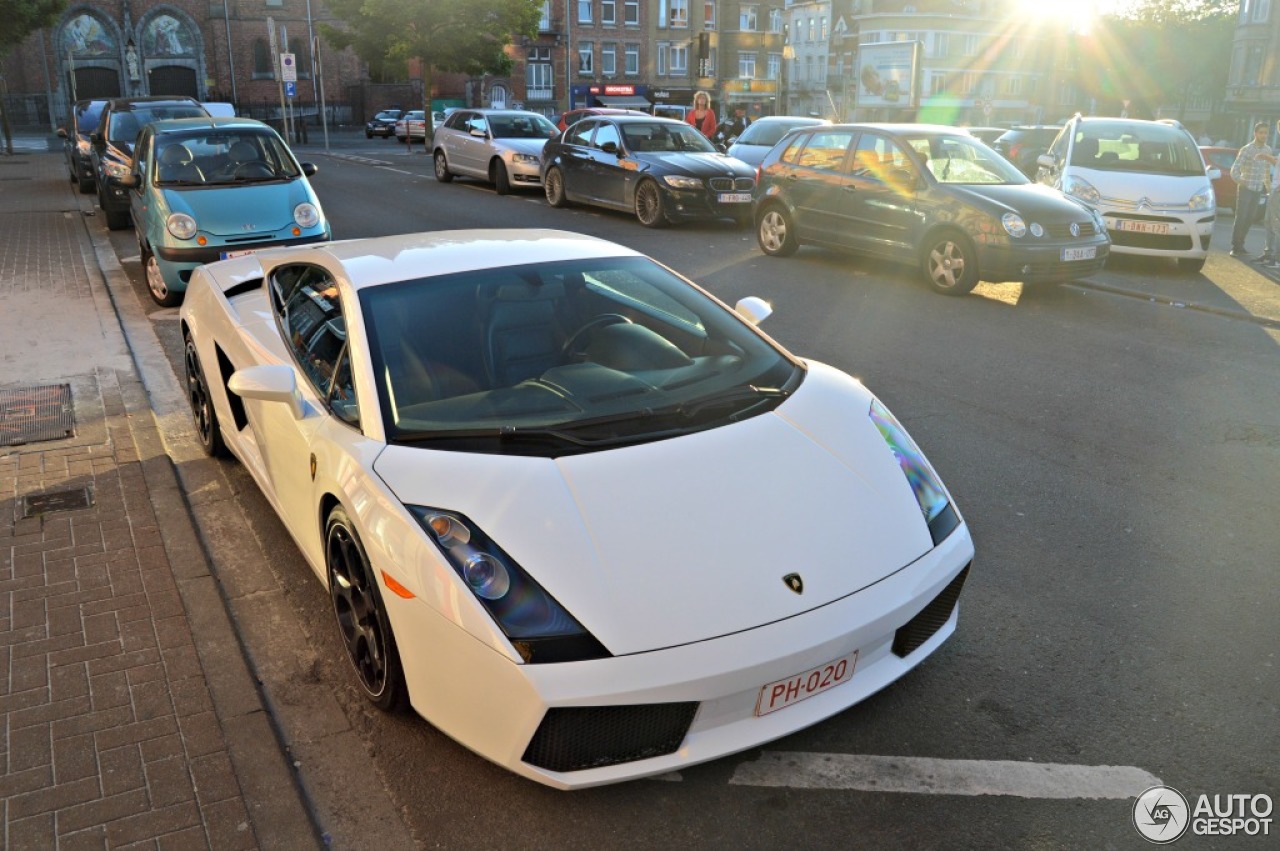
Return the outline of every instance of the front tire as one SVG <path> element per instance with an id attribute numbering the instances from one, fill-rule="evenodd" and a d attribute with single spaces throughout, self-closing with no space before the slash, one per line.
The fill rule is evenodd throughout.
<path id="1" fill-rule="evenodd" d="M 180 291 L 176 292 L 170 289 L 165 281 L 157 260 L 153 252 L 145 250 L 142 259 L 148 291 L 155 303 L 162 307 L 175 307 L 183 301 L 184 293 Z"/>
<path id="2" fill-rule="evenodd" d="M 558 166 L 552 166 L 548 170 L 544 180 L 544 191 L 547 201 L 552 207 L 561 208 L 568 207 L 569 203 L 565 189 L 563 172 Z"/>
<path id="3" fill-rule="evenodd" d="M 193 421 L 202 448 L 206 455 L 213 457 L 224 455 L 226 451 L 217 417 L 194 343 L 190 336 L 184 334 L 184 360 L 188 402 L 191 408 Z"/>
<path id="4" fill-rule="evenodd" d="M 91 178 L 87 178 L 76 177 L 72 179 L 78 184 L 78 191 L 82 194 L 90 194 L 94 193 L 96 186 L 95 181 Z"/>
<path id="5" fill-rule="evenodd" d="M 490 166 L 490 178 L 498 195 L 509 195 L 512 189 L 509 175 L 505 164 L 500 160 L 494 160 Z"/>
<path id="6" fill-rule="evenodd" d="M 928 241 L 921 257 L 921 268 L 926 280 L 935 292 L 951 296 L 967 295 L 977 285 L 979 273 L 975 250 L 969 240 L 959 233 L 950 231 L 937 234 Z"/>
<path id="7" fill-rule="evenodd" d="M 440 182 L 445 183 L 451 182 L 453 178 L 453 174 L 449 171 L 446 158 L 443 151 L 436 151 L 434 157 L 434 170 L 436 179 Z"/>
<path id="8" fill-rule="evenodd" d="M 655 182 L 651 180 L 646 180 L 637 187 L 635 197 L 635 210 L 637 218 L 643 226 L 651 228 L 662 228 L 668 224 L 664 207 L 664 203 L 661 191 Z"/>
<path id="9" fill-rule="evenodd" d="M 779 204 L 775 203 L 768 206 L 760 217 L 756 227 L 757 241 L 762 251 L 769 256 L 785 257 L 794 254 L 799 245 L 794 223 L 786 209 Z"/>
<path id="10" fill-rule="evenodd" d="M 325 553 L 330 593 L 340 634 L 357 677 L 357 681 L 366 698 L 382 711 L 392 711 L 403 705 L 407 691 L 396 644 L 389 620 L 383 607 L 377 582 L 355 528 L 343 507 L 337 505 L 330 514 L 325 526 Z"/>
<path id="11" fill-rule="evenodd" d="M 109 230 L 117 231 L 129 228 L 132 223 L 130 214 L 128 210 L 120 211 L 108 209 L 104 201 L 103 196 L 99 192 L 99 205 L 102 210 Z"/>

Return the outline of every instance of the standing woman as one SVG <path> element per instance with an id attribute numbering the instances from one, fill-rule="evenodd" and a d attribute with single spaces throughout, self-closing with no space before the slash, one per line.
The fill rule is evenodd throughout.
<path id="1" fill-rule="evenodd" d="M 687 117 L 687 122 L 696 128 L 706 137 L 710 139 L 715 135 L 718 124 L 715 112 L 711 109 L 709 94 L 705 91 L 697 91 L 694 96 L 694 107 Z"/>

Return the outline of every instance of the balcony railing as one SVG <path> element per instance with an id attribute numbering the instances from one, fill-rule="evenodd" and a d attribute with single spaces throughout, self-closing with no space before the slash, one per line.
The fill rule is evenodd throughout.
<path id="1" fill-rule="evenodd" d="M 554 87 L 539 88 L 531 87 L 526 89 L 526 98 L 529 100 L 549 101 L 555 99 L 555 92 Z"/>

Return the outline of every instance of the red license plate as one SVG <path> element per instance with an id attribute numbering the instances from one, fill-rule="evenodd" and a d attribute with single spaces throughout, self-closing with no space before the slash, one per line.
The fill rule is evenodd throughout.
<path id="1" fill-rule="evenodd" d="M 858 650 L 850 654 L 812 669 L 766 685 L 760 690 L 755 715 L 761 716 L 780 710 L 852 679 L 858 656 Z"/>

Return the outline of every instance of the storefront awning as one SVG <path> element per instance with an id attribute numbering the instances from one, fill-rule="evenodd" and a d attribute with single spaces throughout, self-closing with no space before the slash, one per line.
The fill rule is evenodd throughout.
<path id="1" fill-rule="evenodd" d="M 640 96 L 596 96 L 598 103 L 606 107 L 644 110 L 647 111 L 651 105 L 647 98 Z"/>

